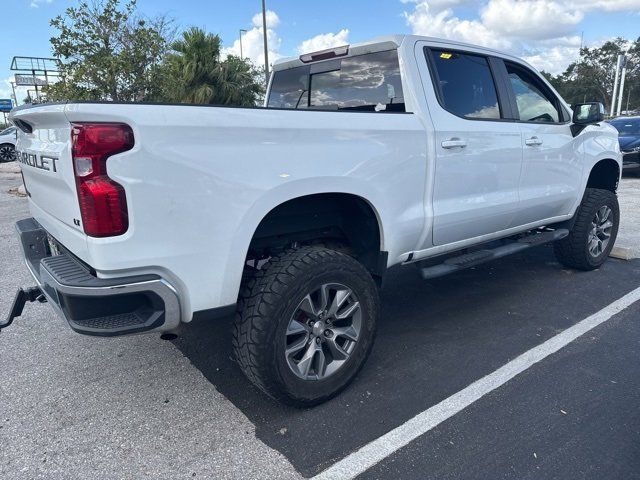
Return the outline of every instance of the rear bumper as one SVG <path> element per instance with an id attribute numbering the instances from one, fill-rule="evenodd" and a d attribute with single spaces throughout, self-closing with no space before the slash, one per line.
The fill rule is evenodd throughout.
<path id="1" fill-rule="evenodd" d="M 21 243 L 26 264 L 47 299 L 57 313 L 68 321 L 71 328 L 78 333 L 97 336 L 114 336 L 153 331 L 165 331 L 175 329 L 180 323 L 180 306 L 178 296 L 174 288 L 164 279 L 157 275 L 151 274 L 117 278 L 103 279 L 97 277 L 90 268 L 75 258 L 62 247 L 58 255 L 52 255 L 47 233 L 32 217 L 15 223 Z"/>

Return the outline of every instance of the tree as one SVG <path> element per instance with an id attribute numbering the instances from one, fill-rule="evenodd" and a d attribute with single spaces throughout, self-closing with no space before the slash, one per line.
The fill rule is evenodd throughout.
<path id="1" fill-rule="evenodd" d="M 208 33 L 196 27 L 184 31 L 181 38 L 172 43 L 170 53 L 167 54 L 162 65 L 157 72 L 157 85 L 162 86 L 157 93 L 157 100 L 179 103 L 231 105 L 246 106 L 255 105 L 264 91 L 260 78 L 261 72 L 248 61 L 234 56 L 221 60 L 221 41 L 219 36 Z"/>
<path id="2" fill-rule="evenodd" d="M 155 71 L 166 52 L 172 36 L 171 21 L 162 16 L 147 21 L 136 13 L 136 0 L 129 0 L 124 6 L 120 5 L 121 0 L 92 0 L 91 3 L 82 0 L 77 7 L 68 8 L 64 16 L 58 16 L 51 21 L 51 25 L 59 31 L 59 35 L 50 39 L 54 55 L 63 60 L 60 71 L 60 81 L 47 87 L 45 92 L 49 100 L 89 100 L 144 101 L 153 90 Z"/>
<path id="3" fill-rule="evenodd" d="M 542 72 L 561 95 L 570 103 L 582 103 L 586 101 L 598 101 L 603 103 L 607 110 L 611 109 L 615 71 L 615 67 L 618 55 L 623 53 L 626 48 L 625 42 L 621 37 L 607 42 L 598 48 L 581 48 L 580 57 L 577 61 L 570 64 L 562 74 L 555 76 Z M 622 110 L 626 110 L 627 98 L 629 102 L 629 108 L 634 109 L 640 107 L 640 37 L 632 45 L 627 56 L 628 60 L 625 84 L 625 92 L 622 105 Z"/>

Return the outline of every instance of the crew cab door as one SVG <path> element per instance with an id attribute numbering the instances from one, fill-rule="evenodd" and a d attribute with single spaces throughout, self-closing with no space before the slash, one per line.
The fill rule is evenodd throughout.
<path id="1" fill-rule="evenodd" d="M 523 166 L 519 185 L 520 207 L 515 222 L 518 226 L 569 214 L 581 194 L 582 165 L 580 147 L 573 137 L 570 127 L 570 115 L 558 98 L 535 72 L 523 65 L 505 61 L 506 72 L 508 76 L 510 97 L 517 112 L 523 140 Z"/>
<path id="2" fill-rule="evenodd" d="M 429 112 L 435 127 L 435 170 L 433 175 L 432 198 L 433 223 L 432 232 L 433 245 L 443 245 L 505 230 L 511 226 L 519 204 L 518 187 L 522 162 L 522 140 L 519 125 L 512 121 L 504 76 L 496 68 L 496 59 L 478 52 L 447 49 L 425 45 L 417 56 L 417 61 L 428 65 L 428 74 L 431 84 L 423 79 Z"/>

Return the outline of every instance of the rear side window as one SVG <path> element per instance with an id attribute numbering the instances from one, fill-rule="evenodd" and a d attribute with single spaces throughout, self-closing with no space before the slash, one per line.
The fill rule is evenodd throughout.
<path id="1" fill-rule="evenodd" d="M 369 111 L 374 112 L 405 112 L 405 106 L 397 50 L 390 50 L 309 65 L 275 72 L 269 97 L 268 107 L 275 108 Z"/>
<path id="2" fill-rule="evenodd" d="M 473 119 L 501 119 L 497 93 L 492 73 L 487 58 L 483 56 L 446 50 L 431 49 L 434 82 L 440 102 L 445 109 L 458 116 Z M 426 49 L 427 56 L 430 50 Z"/>
<path id="3" fill-rule="evenodd" d="M 511 86 L 515 95 L 519 116 L 521 121 L 531 122 L 556 123 L 560 121 L 561 115 L 557 107 L 557 100 L 542 81 L 533 73 L 522 67 L 511 63 L 505 62 L 510 81 Z"/>

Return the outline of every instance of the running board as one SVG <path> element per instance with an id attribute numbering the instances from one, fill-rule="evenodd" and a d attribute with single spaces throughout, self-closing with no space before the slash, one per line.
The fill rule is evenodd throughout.
<path id="1" fill-rule="evenodd" d="M 458 256 L 449 258 L 440 264 L 420 269 L 422 277 L 426 280 L 439 277 L 465 269 L 493 260 L 523 251 L 529 248 L 556 241 L 566 237 L 570 232 L 566 229 L 559 229 L 552 231 L 540 232 L 532 233 L 510 243 L 491 249 L 483 249 L 468 253 Z"/>

